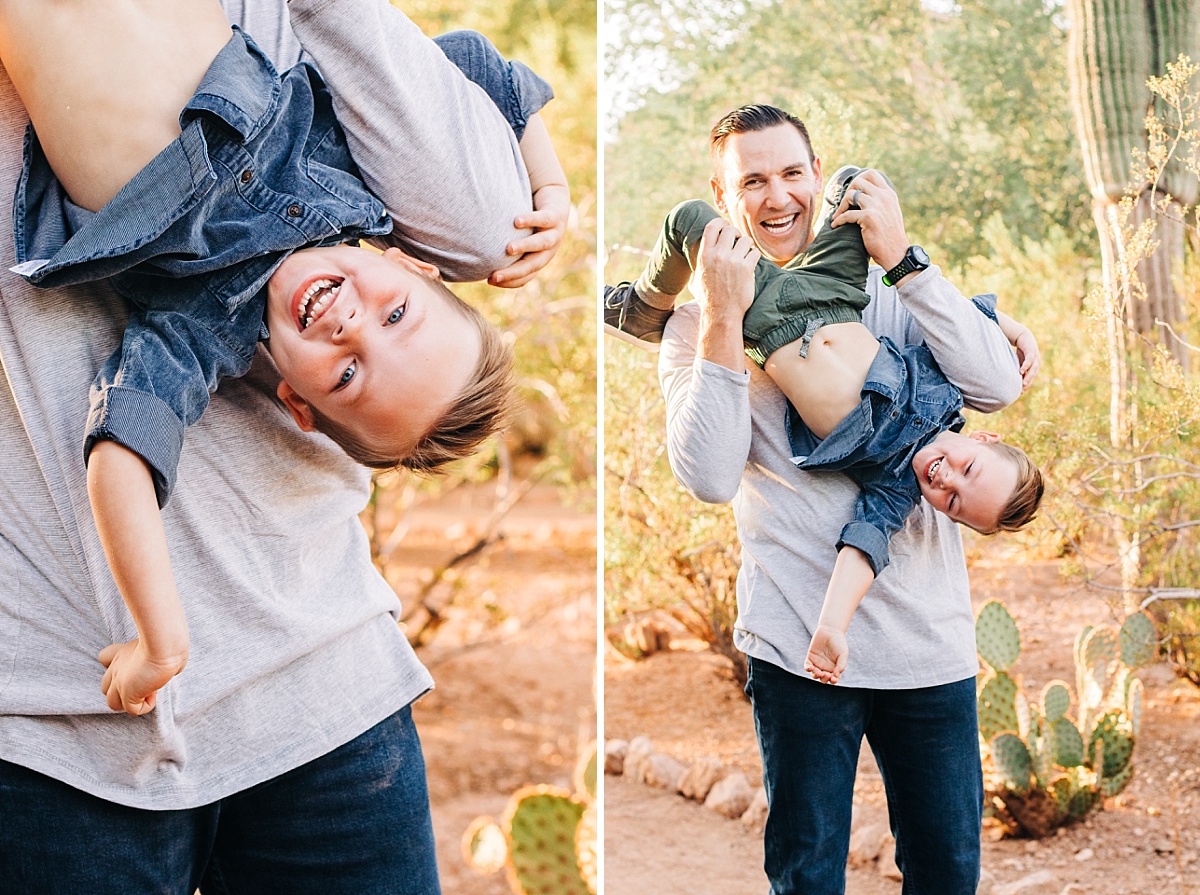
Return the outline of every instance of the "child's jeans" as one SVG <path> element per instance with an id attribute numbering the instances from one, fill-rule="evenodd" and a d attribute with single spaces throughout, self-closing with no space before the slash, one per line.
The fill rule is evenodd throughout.
<path id="1" fill-rule="evenodd" d="M 6 891 L 52 895 L 125 895 L 148 892 L 192 895 L 199 886 L 205 895 L 439 895 L 439 888 L 423 756 L 408 706 L 344 746 L 276 778 L 207 805 L 185 810 L 153 811 L 114 804 L 17 765 L 0 761 L 0 887 Z"/>

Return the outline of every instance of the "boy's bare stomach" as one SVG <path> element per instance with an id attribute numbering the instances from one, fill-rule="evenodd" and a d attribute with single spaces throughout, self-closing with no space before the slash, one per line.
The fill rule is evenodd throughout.
<path id="1" fill-rule="evenodd" d="M 862 323 L 840 323 L 823 326 L 813 335 L 806 357 L 800 357 L 801 339 L 781 347 L 769 356 L 763 369 L 775 382 L 816 437 L 823 439 L 860 403 L 862 390 L 867 374 L 880 346 L 874 335 Z"/>
<path id="2" fill-rule="evenodd" d="M 18 0 L 0 0 L 0 57 L 29 113 L 50 165 L 74 202 L 90 210 L 96 211 L 179 134 L 178 116 L 214 59 L 230 37 L 230 26 L 217 0 Z"/>

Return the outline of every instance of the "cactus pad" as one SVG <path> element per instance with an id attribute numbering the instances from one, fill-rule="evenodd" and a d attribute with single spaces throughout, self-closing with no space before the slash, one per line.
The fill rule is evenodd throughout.
<path id="1" fill-rule="evenodd" d="M 1054 747 L 1054 762 L 1065 769 L 1082 765 L 1084 761 L 1084 744 L 1082 736 L 1078 729 L 1069 719 L 1061 718 L 1052 724 Z"/>
<path id="2" fill-rule="evenodd" d="M 482 816 L 476 818 L 468 827 L 462 839 L 463 860 L 474 870 L 483 875 L 494 873 L 504 866 L 507 856 L 507 844 L 502 830 L 491 818 Z"/>
<path id="3" fill-rule="evenodd" d="M 1016 734 L 1005 732 L 997 735 L 989 742 L 989 748 L 994 764 L 1004 783 L 1005 788 L 1014 793 L 1021 795 L 1028 794 L 1033 770 L 1032 759 L 1026 746 Z"/>
<path id="4" fill-rule="evenodd" d="M 1052 724 L 1063 718 L 1070 707 L 1071 701 L 1071 695 L 1068 686 L 1062 681 L 1056 680 L 1050 682 L 1043 690 L 1041 700 L 1045 719 Z"/>
<path id="5" fill-rule="evenodd" d="M 1094 769 L 1104 778 L 1116 777 L 1129 764 L 1134 744 L 1128 720 L 1121 710 L 1111 710 L 1098 719 L 1090 737 L 1088 745 L 1088 754 Z M 1102 767 L 1097 767 L 1098 760 L 1102 762 Z M 1097 746 L 1103 744 L 1102 750 Z M 1102 758 L 1097 754 L 1102 752 Z"/>
<path id="6" fill-rule="evenodd" d="M 598 886 L 598 813 L 596 803 L 588 804 L 580 820 L 576 833 L 575 845 L 579 869 L 590 895 L 596 895 Z"/>
<path id="7" fill-rule="evenodd" d="M 1006 731 L 1017 731 L 1019 727 L 1019 720 L 1016 706 L 1017 684 L 1010 675 L 1003 671 L 998 671 L 987 678 L 977 700 L 979 728 L 984 740 L 989 740 L 997 734 Z"/>
<path id="8" fill-rule="evenodd" d="M 976 630 L 977 650 L 985 662 L 997 672 L 1007 671 L 1016 661 L 1020 653 L 1020 637 L 1015 621 L 1005 606 L 997 601 L 990 601 L 981 608 L 976 620 Z"/>
<path id="9" fill-rule="evenodd" d="M 1128 667 L 1136 669 L 1148 664 L 1155 658 L 1158 646 L 1154 625 L 1147 613 L 1137 612 L 1127 617 L 1118 634 L 1120 659 Z"/>
<path id="10" fill-rule="evenodd" d="M 1117 795 L 1124 790 L 1132 778 L 1133 774 L 1133 764 L 1131 760 L 1121 771 L 1110 777 L 1104 777 L 1100 783 L 1100 790 L 1104 797 L 1112 797 Z"/>
<path id="11" fill-rule="evenodd" d="M 1130 728 L 1134 739 L 1139 735 L 1141 718 L 1144 686 L 1139 679 L 1134 677 L 1126 691 L 1125 704 L 1126 712 L 1130 722 Z"/>
<path id="12" fill-rule="evenodd" d="M 576 831 L 585 806 L 564 790 L 544 785 L 518 790 L 511 798 L 501 825 L 508 829 L 510 882 L 515 892 L 531 895 L 588 895 L 588 889 L 578 866 L 575 850 Z"/>
<path id="13" fill-rule="evenodd" d="M 594 741 L 582 754 L 576 766 L 574 776 L 574 784 L 576 793 L 587 800 L 594 800 L 596 796 L 597 762 L 597 746 Z"/>

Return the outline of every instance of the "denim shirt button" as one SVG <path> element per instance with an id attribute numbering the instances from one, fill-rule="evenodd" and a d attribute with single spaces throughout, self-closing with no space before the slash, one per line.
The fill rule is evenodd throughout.
<path id="1" fill-rule="evenodd" d="M 291 204 L 287 210 L 287 214 L 292 217 L 299 217 L 302 215 L 303 211 L 302 207 L 298 204 Z"/>
<path id="2" fill-rule="evenodd" d="M 253 172 L 249 169 L 242 171 L 240 178 L 240 182 L 243 184 L 249 183 L 253 176 Z"/>

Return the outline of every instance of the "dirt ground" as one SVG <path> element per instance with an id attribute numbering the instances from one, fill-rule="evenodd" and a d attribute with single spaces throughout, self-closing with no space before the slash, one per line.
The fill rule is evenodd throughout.
<path id="1" fill-rule="evenodd" d="M 597 736 L 593 686 L 596 649 L 596 529 L 594 503 L 569 502 L 552 488 L 539 486 L 518 501 L 499 526 L 502 539 L 462 562 L 429 595 L 445 619 L 432 641 L 418 652 L 435 677 L 436 688 L 416 705 L 415 716 L 424 747 L 443 890 L 448 895 L 501 895 L 510 891 L 502 873 L 482 878 L 465 864 L 460 847 L 463 831 L 481 814 L 499 818 L 512 791 L 527 784 L 549 783 L 569 788 L 577 754 Z M 485 530 L 495 502 L 495 488 L 463 488 L 435 505 L 415 508 L 408 520 L 409 527 L 389 565 L 389 576 L 406 606 L 411 606 L 433 570 L 475 543 Z"/>
<path id="2" fill-rule="evenodd" d="M 1200 691 L 1161 663 L 1142 670 L 1145 696 L 1141 734 L 1134 753 L 1135 775 L 1127 790 L 1085 821 L 1040 842 L 998 838 L 999 829 L 989 821 L 984 830 L 983 867 L 999 888 L 1047 871 L 1040 884 L 1021 891 L 1060 895 L 1200 895 Z M 605 777 L 605 895 L 626 895 L 719 892 L 725 895 L 763 895 L 769 887 L 761 870 L 762 838 L 692 801 L 616 777 Z M 750 708 L 735 687 L 724 661 L 692 644 L 633 663 L 608 650 L 605 662 L 605 733 L 610 739 L 649 735 L 656 749 L 688 763 L 703 756 L 714 757 L 759 781 L 761 773 Z M 994 597 L 1005 602 L 1022 631 L 1022 654 L 1014 670 L 1026 691 L 1036 693 L 1053 678 L 1074 682 L 1072 643 L 1082 626 L 1113 621 L 1106 599 L 1065 578 L 1057 561 L 1026 562 L 1019 550 L 997 539 L 972 542 L 970 567 L 975 608 Z M 865 743 L 854 797 L 861 813 L 870 820 L 887 818 L 881 779 Z M 847 870 L 847 895 L 896 895 L 901 883 L 883 878 L 874 865 Z"/>

